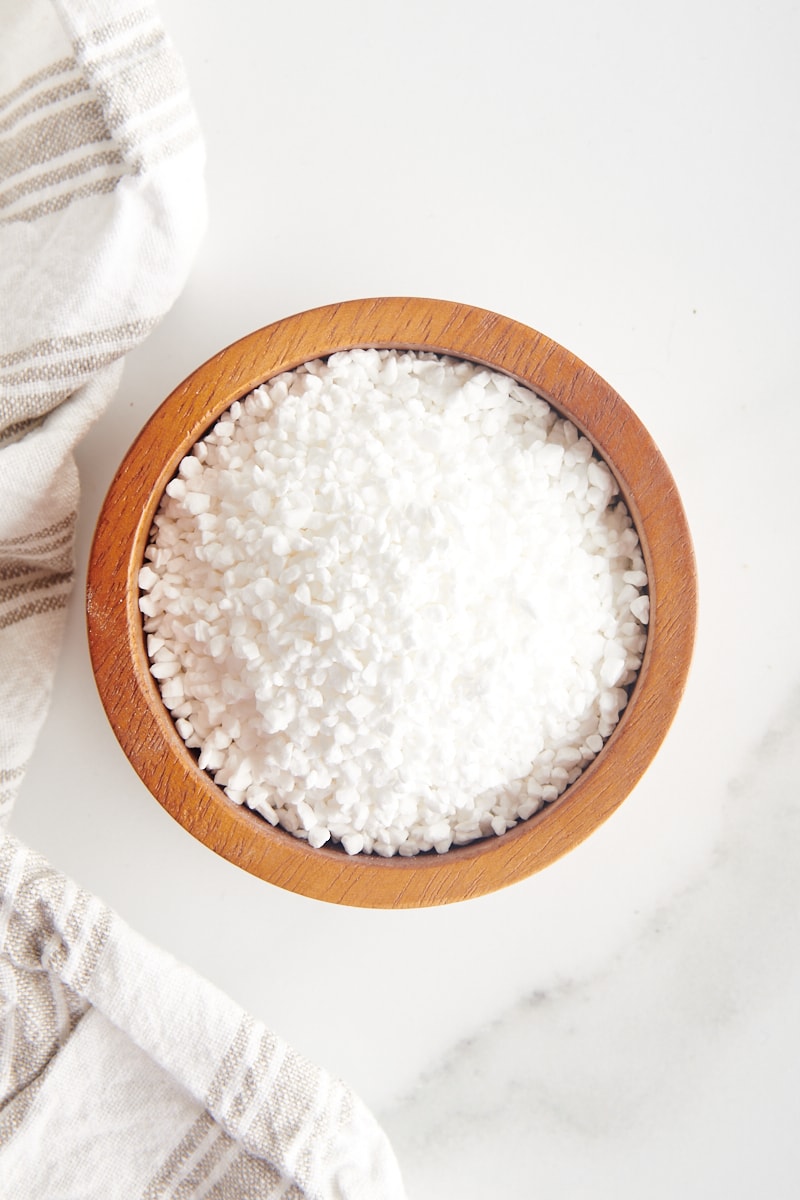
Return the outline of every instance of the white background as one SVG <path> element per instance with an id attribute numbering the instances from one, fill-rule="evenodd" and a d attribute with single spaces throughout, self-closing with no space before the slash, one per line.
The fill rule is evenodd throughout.
<path id="1" fill-rule="evenodd" d="M 210 226 L 183 297 L 145 345 L 130 356 L 120 395 L 83 444 L 79 574 L 50 717 L 13 818 L 12 830 L 120 912 L 134 927 L 200 970 L 304 1052 L 350 1082 L 376 1111 L 392 1138 L 413 1200 L 485 1197 L 795 1197 L 797 1184 L 799 936 L 797 548 L 798 342 L 800 280 L 797 130 L 799 7 L 780 0 L 518 3 L 262 3 L 162 0 L 162 15 L 184 58 L 207 144 Z M 112 475 L 143 421 L 190 371 L 227 343 L 276 319 L 323 303 L 375 295 L 427 295 L 487 307 L 543 331 L 589 363 L 623 395 L 652 433 L 678 481 L 696 544 L 702 610 L 692 674 L 680 712 L 655 763 L 616 816 L 569 856 L 534 878 L 486 898 L 432 911 L 377 912 L 336 907 L 283 892 L 218 859 L 175 824 L 146 792 L 115 742 L 94 690 L 85 639 L 82 586 L 92 528 Z"/>

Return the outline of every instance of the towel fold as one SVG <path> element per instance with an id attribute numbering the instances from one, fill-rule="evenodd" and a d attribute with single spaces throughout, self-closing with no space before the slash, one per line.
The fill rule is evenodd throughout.
<path id="1" fill-rule="evenodd" d="M 0 821 L 10 813 L 47 710 L 74 572 L 73 541 L 79 496 L 73 448 L 118 388 L 124 354 L 146 336 L 179 294 L 204 227 L 203 147 L 181 66 L 152 6 L 139 0 L 5 0 L 0 33 L 0 490 Z M 351 1090 L 305 1059 L 208 983 L 138 936 L 105 905 L 51 868 L 42 858 L 0 830 L 0 1194 L 7 1200 L 55 1200 L 176 1197 L 399 1200 L 404 1194 L 393 1152 L 373 1117 Z"/>

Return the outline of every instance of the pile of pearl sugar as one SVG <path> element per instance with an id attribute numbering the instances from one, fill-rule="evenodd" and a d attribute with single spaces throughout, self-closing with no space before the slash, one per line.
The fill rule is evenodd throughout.
<path id="1" fill-rule="evenodd" d="M 501 833 L 557 797 L 597 754 L 619 718 L 644 650 L 648 612 L 646 576 L 638 538 L 610 471 L 576 429 L 541 399 L 503 374 L 432 354 L 367 349 L 335 354 L 276 377 L 230 409 L 181 463 L 156 515 L 139 580 L 151 668 L 182 738 L 229 796 L 318 848 L 332 838 L 350 852 L 411 855 Z"/>

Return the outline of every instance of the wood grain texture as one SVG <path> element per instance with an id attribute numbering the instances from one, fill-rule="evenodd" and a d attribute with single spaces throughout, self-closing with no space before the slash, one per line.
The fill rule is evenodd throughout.
<path id="1" fill-rule="evenodd" d="M 460 304 L 413 298 L 379 298 L 333 305 L 292 316 L 241 339 L 203 364 L 167 398 L 137 437 L 113 481 L 99 517 L 89 563 L 87 597 L 89 647 L 98 690 L 117 739 L 143 782 L 169 813 L 205 845 L 250 872 L 283 888 L 332 902 L 373 907 L 425 906 L 468 899 L 513 883 L 548 865 L 588 836 L 629 794 L 660 746 L 677 709 L 688 672 L 696 622 L 696 568 L 687 522 L 672 476 L 650 435 L 626 403 L 588 366 L 542 334 L 497 314 Z M 478 362 L 511 375 L 547 399 L 587 435 L 614 472 L 642 542 L 650 583 L 651 617 L 644 660 L 629 705 L 601 753 L 559 800 L 503 835 L 438 854 L 433 852 L 408 859 L 346 854 L 336 846 L 315 849 L 229 801 L 185 747 L 150 675 L 139 610 L 137 578 L 155 510 L 182 457 L 231 403 L 271 377 L 307 361 L 356 346 L 394 347 L 437 351 Z"/>

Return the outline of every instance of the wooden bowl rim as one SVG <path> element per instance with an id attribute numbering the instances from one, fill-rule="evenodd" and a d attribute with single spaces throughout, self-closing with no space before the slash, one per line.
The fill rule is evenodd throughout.
<path id="1" fill-rule="evenodd" d="M 688 524 L 672 475 L 647 430 L 622 398 L 585 363 L 542 333 L 490 311 L 448 301 L 403 297 L 382 297 L 323 306 L 279 320 L 236 341 L 192 372 L 154 412 L 125 456 L 108 491 L 95 530 L 87 576 L 87 624 L 91 661 L 100 697 L 116 737 L 140 778 L 159 802 L 185 829 L 214 851 L 253 874 L 289 890 L 332 902 L 371 907 L 414 907 L 453 902 L 487 893 L 531 875 L 573 848 L 613 812 L 634 787 L 656 753 L 676 713 L 688 674 L 695 632 L 697 601 L 696 570 Z M 270 378 L 305 362 L 356 346 L 426 350 L 474 361 L 511 375 L 543 397 L 587 435 L 614 472 L 638 532 L 648 570 L 651 613 L 645 657 L 627 707 L 602 751 L 558 800 L 503 835 L 412 858 L 348 855 L 339 847 L 314 848 L 227 799 L 184 746 L 149 671 L 138 601 L 138 574 L 155 510 L 182 457 L 230 405 Z"/>

